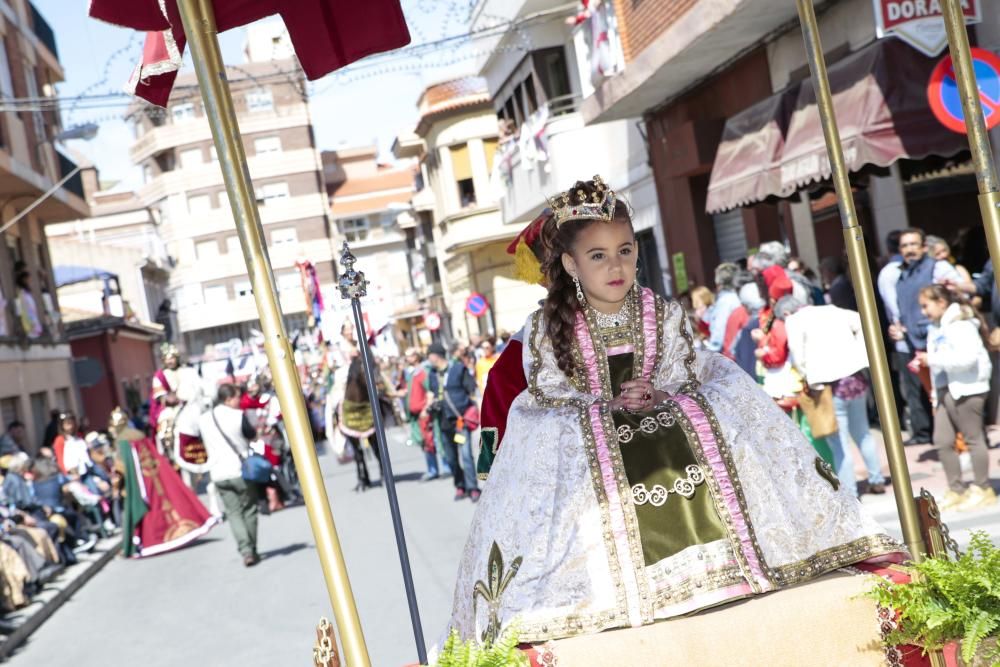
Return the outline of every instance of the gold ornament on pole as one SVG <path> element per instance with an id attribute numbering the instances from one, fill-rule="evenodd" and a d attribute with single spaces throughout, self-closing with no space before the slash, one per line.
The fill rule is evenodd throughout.
<path id="1" fill-rule="evenodd" d="M 876 305 L 875 297 L 862 230 L 859 224 L 835 115 L 833 102 L 815 13 L 812 0 L 796 0 L 810 69 L 840 211 L 852 279 L 861 317 L 864 335 L 896 502 L 904 539 L 914 561 L 921 561 L 926 553 L 903 445 Z"/>
<path id="2" fill-rule="evenodd" d="M 959 0 L 942 0 L 941 6 L 948 38 L 953 67 L 963 109 L 967 135 L 974 164 L 979 192 L 979 202 L 995 276 L 1000 278 L 1000 191 L 1000 187 L 979 93 L 964 16 Z"/>
<path id="3" fill-rule="evenodd" d="M 266 245 L 219 45 L 212 0 L 178 0 L 178 6 L 189 42 L 203 102 L 215 144 L 265 339 L 265 349 L 287 430 L 322 568 L 347 664 L 351 667 L 369 667 L 370 661 L 316 452 L 292 351 L 286 334 Z"/>

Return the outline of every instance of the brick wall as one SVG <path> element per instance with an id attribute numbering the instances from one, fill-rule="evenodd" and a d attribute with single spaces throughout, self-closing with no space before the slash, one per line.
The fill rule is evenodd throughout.
<path id="1" fill-rule="evenodd" d="M 662 33 L 697 4 L 698 0 L 613 0 L 626 62 L 632 61 Z"/>

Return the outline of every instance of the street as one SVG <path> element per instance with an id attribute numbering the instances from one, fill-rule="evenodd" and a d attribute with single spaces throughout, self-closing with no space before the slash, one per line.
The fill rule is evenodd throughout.
<path id="1" fill-rule="evenodd" d="M 227 526 L 221 526 L 191 548 L 143 561 L 114 560 L 50 619 L 13 656 L 12 665 L 104 667 L 113 655 L 116 664 L 141 664 L 145 667 L 188 665 L 309 665 L 315 625 L 330 609 L 304 507 L 295 507 L 260 519 L 260 550 L 263 560 L 256 568 L 243 569 Z M 384 488 L 375 488 L 363 494 L 354 493 L 354 465 L 338 466 L 330 454 L 320 457 L 373 665 L 397 667 L 417 660 Z M 454 577 L 473 507 L 469 501 L 454 503 L 448 478 L 424 484 L 417 481 L 423 471 L 420 451 L 404 446 L 404 432 L 393 428 L 389 439 L 428 649 L 441 634 L 450 612 Z M 954 536 L 964 548 L 971 529 L 986 529 L 995 541 L 1000 538 L 1000 506 L 974 513 L 945 515 Z M 938 494 L 944 487 L 939 463 L 927 459 L 928 447 L 907 448 L 915 492 L 923 485 Z M 865 507 L 896 536 L 901 537 L 892 494 L 862 496 Z M 997 470 L 1000 448 L 991 450 L 992 470 Z M 863 471 L 858 457 L 859 480 Z"/>
<path id="2" fill-rule="evenodd" d="M 190 665 L 292 666 L 310 664 L 316 624 L 323 615 L 333 619 L 304 505 L 259 519 L 261 564 L 249 570 L 243 567 L 227 525 L 221 525 L 192 547 L 143 561 L 114 560 L 46 622 L 11 659 L 11 665 L 102 667 L 110 663 L 151 667 Z M 320 458 L 373 666 L 400 665 L 417 661 L 385 490 L 380 487 L 356 494 L 354 464 L 338 466 L 331 454 Z M 406 447 L 402 430 L 390 431 L 390 446 L 428 649 L 443 631 L 449 615 L 458 560 L 473 509 L 471 502 L 453 502 L 450 478 L 420 484 L 424 461 L 418 449 Z"/>

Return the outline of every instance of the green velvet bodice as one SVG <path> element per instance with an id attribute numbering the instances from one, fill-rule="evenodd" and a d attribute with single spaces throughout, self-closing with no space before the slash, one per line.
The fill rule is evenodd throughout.
<path id="1" fill-rule="evenodd" d="M 647 566 L 674 555 L 693 545 L 709 543 L 727 537 L 707 484 L 703 483 L 695 487 L 693 498 L 672 494 L 661 507 L 650 503 L 635 505 L 645 562 Z M 654 433 L 635 432 L 632 441 L 620 444 L 621 455 L 629 485 L 643 484 L 650 489 L 659 484 L 670 490 L 677 479 L 688 477 L 685 467 L 697 464 L 686 434 L 678 423 L 668 426 L 660 425 Z M 632 378 L 633 354 L 627 353 L 609 357 L 610 378 L 616 397 L 620 392 L 621 383 Z M 656 417 L 656 411 L 633 414 L 619 411 L 614 413 L 615 428 L 627 425 L 637 429 L 643 417 Z"/>

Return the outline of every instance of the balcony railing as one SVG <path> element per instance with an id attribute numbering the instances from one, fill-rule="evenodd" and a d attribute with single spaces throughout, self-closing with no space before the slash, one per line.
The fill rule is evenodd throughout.
<path id="1" fill-rule="evenodd" d="M 58 61 L 59 56 L 58 54 L 54 32 L 49 24 L 42 16 L 33 3 L 29 3 L 32 16 L 33 31 L 36 36 L 49 50 Z"/>

